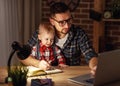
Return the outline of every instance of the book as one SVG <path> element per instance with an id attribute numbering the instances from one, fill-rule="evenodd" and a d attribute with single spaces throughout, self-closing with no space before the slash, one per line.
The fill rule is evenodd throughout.
<path id="1" fill-rule="evenodd" d="M 50 69 L 45 71 L 40 69 L 41 68 L 38 68 L 31 66 L 26 67 L 28 68 L 28 71 L 27 76 L 31 77 L 32 76 L 37 76 L 51 74 L 60 73 L 64 72 L 60 69 L 54 68 L 53 67 Z"/>

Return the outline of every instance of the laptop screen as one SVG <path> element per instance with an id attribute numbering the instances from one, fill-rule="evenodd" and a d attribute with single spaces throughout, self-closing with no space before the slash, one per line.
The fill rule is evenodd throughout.
<path id="1" fill-rule="evenodd" d="M 119 69 L 120 63 L 120 48 L 119 50 L 115 50 L 102 53 L 99 54 L 98 63 L 98 64 L 95 77 L 95 83 L 93 84 L 97 85 L 101 85 L 106 84 L 112 82 L 113 82 L 120 79 L 120 73 L 119 75 L 120 71 L 120 67 Z"/>

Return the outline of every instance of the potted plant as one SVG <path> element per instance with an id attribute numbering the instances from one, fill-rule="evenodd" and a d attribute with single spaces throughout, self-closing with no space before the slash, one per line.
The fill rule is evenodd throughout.
<path id="1" fill-rule="evenodd" d="M 27 82 L 27 77 L 28 69 L 26 67 L 22 66 L 15 66 L 14 68 L 13 66 L 10 72 L 10 78 L 11 76 L 13 86 L 26 86 Z"/>
<path id="2" fill-rule="evenodd" d="M 112 0 L 112 5 L 111 9 L 113 14 L 113 18 L 120 18 L 120 0 Z"/>

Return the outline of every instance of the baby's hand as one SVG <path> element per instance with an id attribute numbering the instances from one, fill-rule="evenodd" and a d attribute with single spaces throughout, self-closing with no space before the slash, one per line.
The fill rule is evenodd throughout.
<path id="1" fill-rule="evenodd" d="M 50 65 L 47 61 L 43 60 L 41 60 L 39 64 L 39 68 L 45 70 L 51 69 L 50 68 L 51 66 Z"/>
<path id="2" fill-rule="evenodd" d="M 68 67 L 68 65 L 62 64 L 57 65 L 62 68 Z"/>

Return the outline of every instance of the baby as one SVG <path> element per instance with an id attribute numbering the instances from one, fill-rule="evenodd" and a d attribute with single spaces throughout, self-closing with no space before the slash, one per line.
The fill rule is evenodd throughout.
<path id="1" fill-rule="evenodd" d="M 54 27 L 51 25 L 46 23 L 42 23 L 39 25 L 38 36 L 38 41 L 37 45 L 33 46 L 32 54 L 31 55 L 35 57 L 35 58 L 41 60 L 45 60 L 48 64 L 49 62 L 50 66 L 54 64 L 55 62 L 56 64 L 56 60 L 58 62 L 58 66 L 62 67 L 66 67 L 67 65 L 65 63 L 65 59 L 63 55 L 62 56 L 61 51 L 58 46 L 54 44 L 55 32 Z"/>

